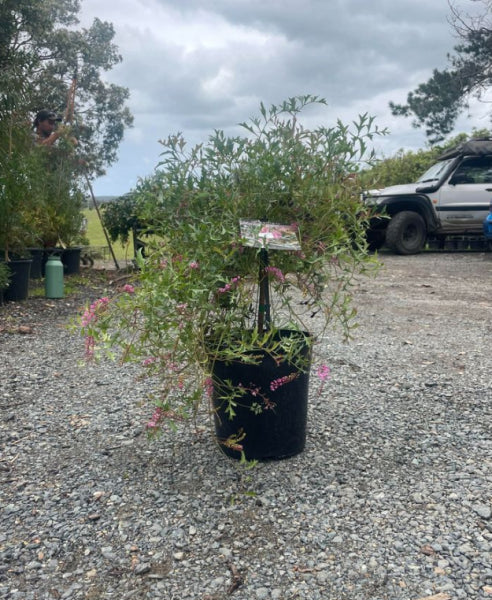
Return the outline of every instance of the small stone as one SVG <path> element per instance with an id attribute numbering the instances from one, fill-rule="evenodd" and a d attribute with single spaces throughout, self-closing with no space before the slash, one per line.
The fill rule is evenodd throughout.
<path id="1" fill-rule="evenodd" d="M 25 335 L 28 334 L 32 334 L 33 332 L 33 328 L 30 326 L 26 326 L 22 325 L 18 327 L 18 333 Z"/>
<path id="2" fill-rule="evenodd" d="M 469 555 L 474 555 L 476 552 L 474 548 L 468 543 L 464 543 L 466 544 L 463 544 L 458 547 L 458 551 L 462 554 Z"/>
<path id="3" fill-rule="evenodd" d="M 115 556 L 111 547 L 106 547 L 101 549 L 101 553 L 104 558 L 108 560 L 112 560 L 116 557 Z"/>
<path id="4" fill-rule="evenodd" d="M 184 552 L 176 552 L 173 554 L 173 558 L 178 561 L 182 561 L 184 558 Z"/>
<path id="5" fill-rule="evenodd" d="M 485 520 L 489 520 L 492 516 L 492 510 L 491 506 L 487 505 L 476 505 L 472 507 L 476 514 Z"/>
<path id="6" fill-rule="evenodd" d="M 136 575 L 140 576 L 150 572 L 151 570 L 151 565 L 148 563 L 139 563 L 135 568 L 135 575 Z"/>

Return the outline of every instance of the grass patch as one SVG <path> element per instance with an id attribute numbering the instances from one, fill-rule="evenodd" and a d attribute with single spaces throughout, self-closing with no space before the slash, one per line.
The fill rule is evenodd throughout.
<path id="1" fill-rule="evenodd" d="M 90 246 L 108 246 L 108 244 L 96 210 L 92 208 L 83 210 L 84 216 L 88 221 L 86 236 L 88 238 Z M 124 246 L 119 241 L 112 243 L 114 253 L 117 259 L 126 259 L 131 260 L 133 257 L 133 246 L 131 242 Z"/>

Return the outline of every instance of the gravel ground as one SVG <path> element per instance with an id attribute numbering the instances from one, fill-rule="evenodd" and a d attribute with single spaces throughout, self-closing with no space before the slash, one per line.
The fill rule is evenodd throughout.
<path id="1" fill-rule="evenodd" d="M 425 254 L 414 257 L 381 256 L 385 266 L 376 279 L 361 281 L 357 291 L 360 324 L 350 345 L 331 334 L 324 341 L 321 359 L 332 367 L 332 377 L 321 394 L 311 393 L 307 445 L 303 454 L 287 460 L 260 464 L 252 472 L 240 468 L 218 451 L 206 427 L 166 435 L 152 443 L 143 432 L 151 410 L 141 402 L 147 392 L 130 368 L 112 364 L 81 366 L 83 342 L 64 327 L 86 299 L 98 295 L 106 285 L 104 277 L 97 277 L 93 292 L 84 288 L 62 301 L 39 298 L 0 307 L 0 599 L 62 599 L 285 600 L 396 600 L 492 599 L 492 456 L 491 415 L 492 254 Z"/>

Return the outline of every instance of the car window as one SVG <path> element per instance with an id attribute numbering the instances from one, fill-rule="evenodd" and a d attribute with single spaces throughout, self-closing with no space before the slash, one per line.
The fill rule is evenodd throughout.
<path id="1" fill-rule="evenodd" d="M 421 176 L 419 178 L 416 183 L 424 183 L 433 181 L 437 180 L 442 176 L 444 172 L 448 167 L 456 159 L 452 158 L 447 160 L 441 161 L 433 165 Z"/>
<path id="2" fill-rule="evenodd" d="M 488 156 L 484 157 L 476 157 L 465 159 L 452 176 L 450 183 L 457 184 L 492 184 L 492 156 Z"/>

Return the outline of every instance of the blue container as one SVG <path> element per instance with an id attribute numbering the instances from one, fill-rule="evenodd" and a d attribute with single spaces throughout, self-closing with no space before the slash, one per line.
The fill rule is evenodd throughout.
<path id="1" fill-rule="evenodd" d="M 484 234 L 487 240 L 491 240 L 492 242 L 492 212 L 490 212 L 488 216 L 485 219 L 483 223 Z"/>

